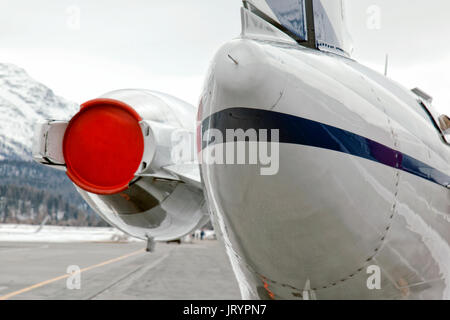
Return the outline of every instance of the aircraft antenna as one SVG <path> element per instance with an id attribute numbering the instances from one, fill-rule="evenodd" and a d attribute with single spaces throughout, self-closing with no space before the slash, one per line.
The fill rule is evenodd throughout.
<path id="1" fill-rule="evenodd" d="M 385 59 L 385 67 L 384 74 L 387 78 L 388 72 L 389 60 L 389 56 L 390 55 L 386 54 Z"/>

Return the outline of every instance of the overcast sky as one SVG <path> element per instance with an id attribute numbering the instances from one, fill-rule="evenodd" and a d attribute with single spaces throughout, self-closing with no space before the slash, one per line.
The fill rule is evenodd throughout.
<path id="1" fill-rule="evenodd" d="M 0 62 L 10 62 L 25 68 L 31 76 L 53 89 L 56 93 L 79 103 L 96 97 L 105 92 L 121 88 L 145 88 L 164 91 L 196 104 L 210 59 L 221 44 L 240 34 L 240 0 L 98 0 L 94 1 L 80 0 L 0 1 Z M 450 113 L 450 44 L 448 40 L 450 29 L 450 2 L 443 0 L 347 0 L 347 18 L 350 32 L 354 41 L 354 57 L 360 62 L 380 71 L 384 69 L 384 57 L 387 52 L 390 56 L 389 76 L 410 88 L 418 86 L 435 97 L 435 106 Z"/>

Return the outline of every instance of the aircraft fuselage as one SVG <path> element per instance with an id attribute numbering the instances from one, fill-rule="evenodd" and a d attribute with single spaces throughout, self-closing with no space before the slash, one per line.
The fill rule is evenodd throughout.
<path id="1" fill-rule="evenodd" d="M 450 189 L 450 149 L 427 111 L 414 94 L 383 76 L 347 58 L 293 45 L 240 37 L 224 45 L 213 59 L 201 99 L 198 135 L 203 141 L 198 145 L 203 160 L 213 155 L 224 161 L 202 162 L 201 169 L 205 193 L 216 227 L 223 239 L 244 298 L 254 298 L 383 299 L 409 298 L 435 299 L 450 298 L 450 266 L 446 263 L 450 258 Z M 234 161 L 236 154 L 227 157 L 227 145 L 235 141 L 217 140 L 218 132 L 226 138 L 227 130 L 239 130 L 249 134 L 236 143 L 247 148 L 246 161 L 251 158 L 250 153 L 261 148 L 261 137 L 276 136 L 280 144 L 268 143 L 272 148 L 270 170 L 262 174 L 269 164 L 258 158 L 252 163 Z M 371 276 L 381 271 L 380 288 L 370 286 Z"/>

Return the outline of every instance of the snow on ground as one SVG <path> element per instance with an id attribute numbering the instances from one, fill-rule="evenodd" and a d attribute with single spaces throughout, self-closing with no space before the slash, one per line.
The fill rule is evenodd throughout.
<path id="1" fill-rule="evenodd" d="M 37 225 L 0 224 L 0 241 L 17 242 L 83 242 L 116 241 L 127 241 L 125 242 L 143 241 L 129 236 L 114 228 L 75 227 L 45 226 L 41 228 Z"/>

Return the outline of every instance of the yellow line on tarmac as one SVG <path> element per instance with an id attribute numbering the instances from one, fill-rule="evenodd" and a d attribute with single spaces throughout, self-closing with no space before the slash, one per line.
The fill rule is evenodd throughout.
<path id="1" fill-rule="evenodd" d="M 75 274 L 65 274 L 60 276 L 44 281 L 11 293 L 7 294 L 3 296 L 0 296 L 0 300 L 6 300 L 23 293 L 28 292 L 32 290 L 49 284 L 69 277 Z M 113 259 L 102 262 L 98 264 L 81 269 L 79 272 L 80 273 L 84 272 L 116 262 L 144 252 L 144 248 L 139 250 Z"/>

